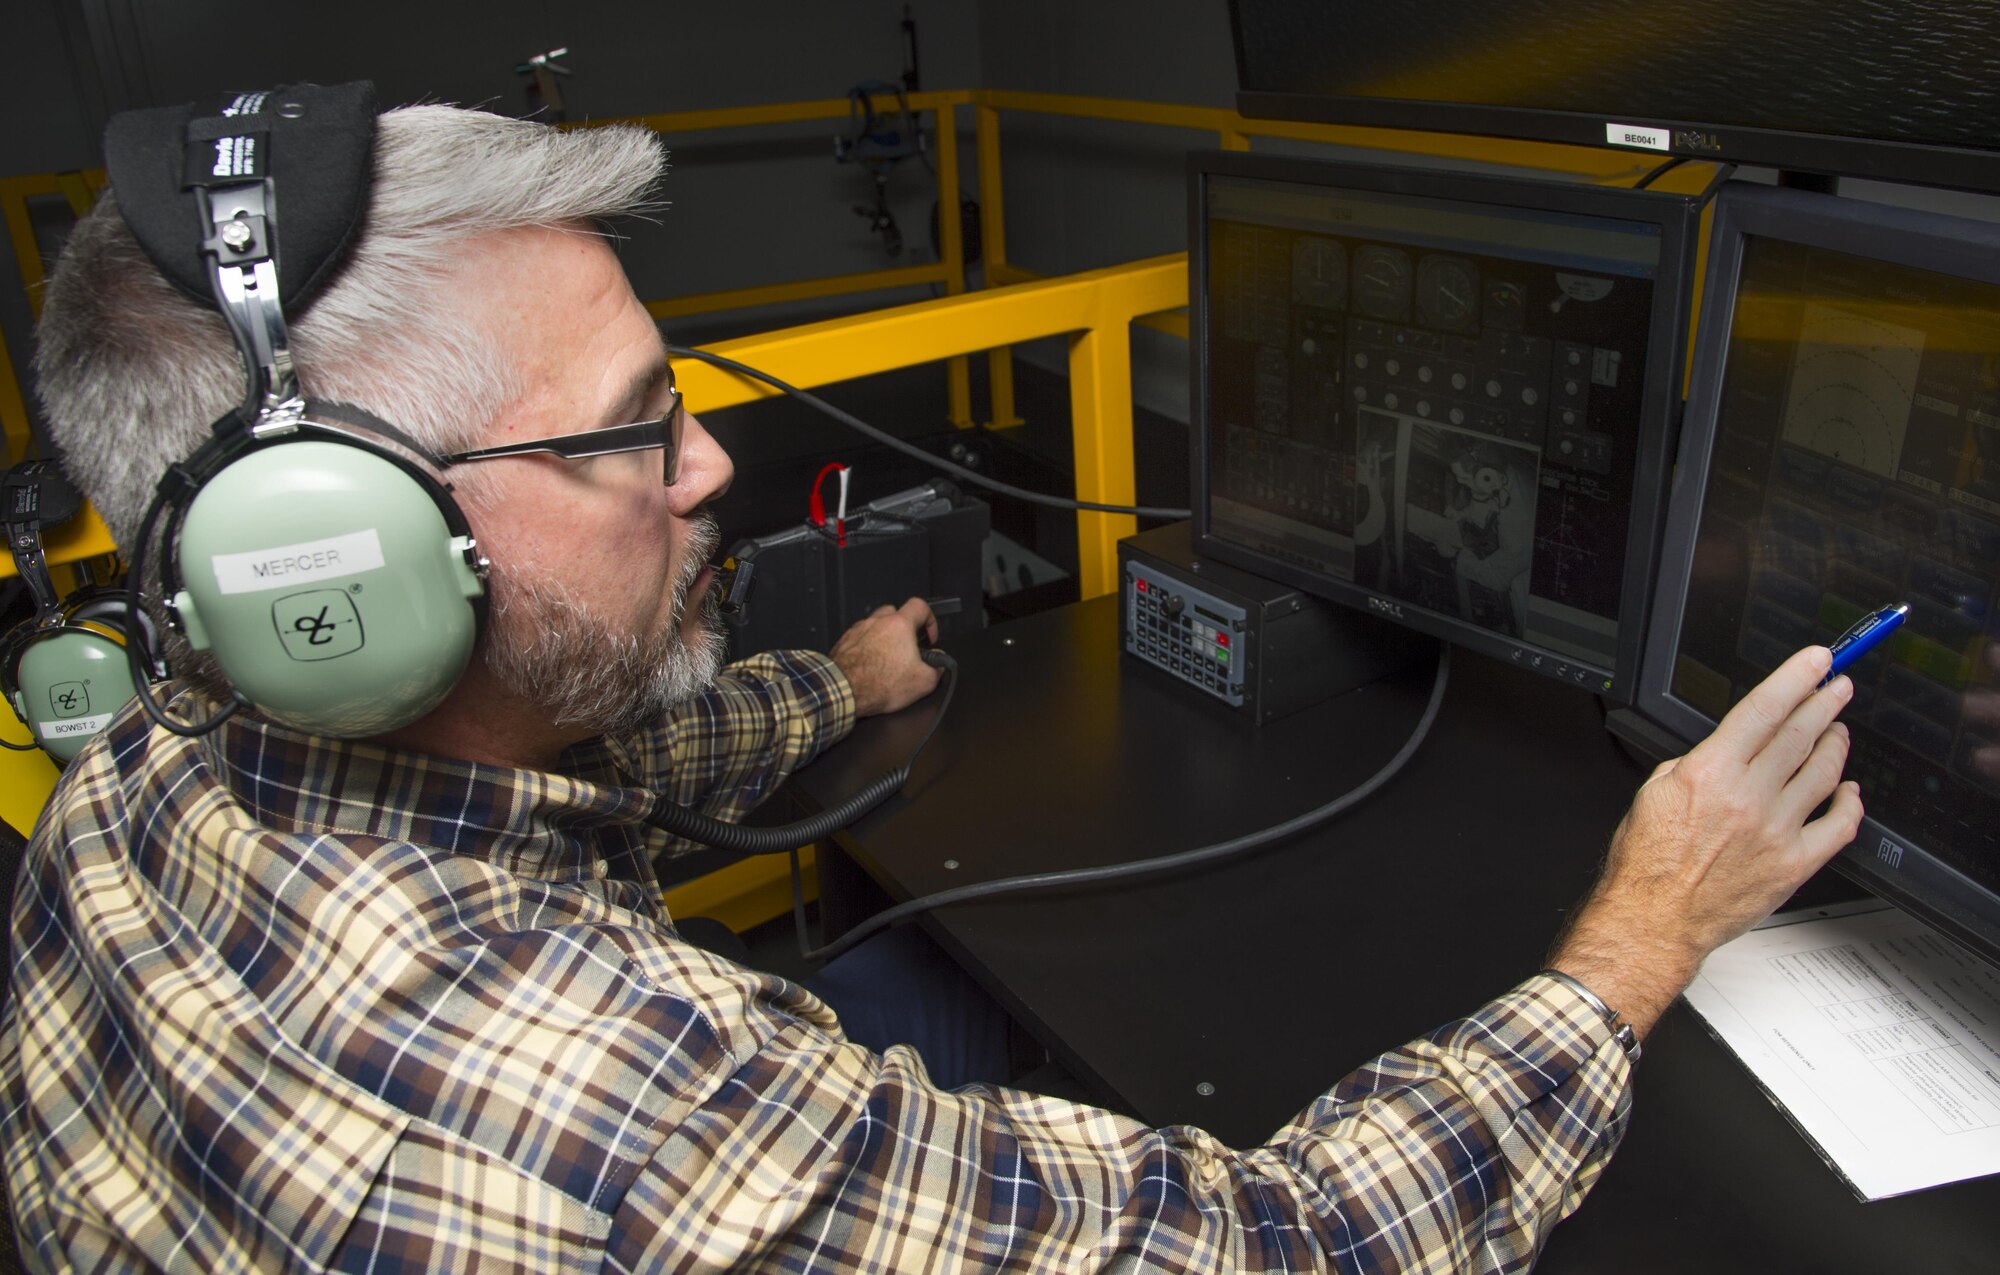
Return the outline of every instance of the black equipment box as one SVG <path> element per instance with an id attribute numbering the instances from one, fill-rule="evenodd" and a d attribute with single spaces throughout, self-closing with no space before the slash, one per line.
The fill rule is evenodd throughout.
<path id="1" fill-rule="evenodd" d="M 982 502 L 962 495 L 952 483 L 939 479 L 874 501 L 846 519 L 844 546 L 832 518 L 823 526 L 809 522 L 772 534 L 736 542 L 728 556 L 754 570 L 754 590 L 741 609 L 723 614 L 734 659 L 770 650 L 809 649 L 826 652 L 849 626 L 882 605 L 898 606 L 914 595 L 926 598 L 937 615 L 940 640 L 984 627 L 982 550 L 990 529 L 990 509 Z"/>
<path id="2" fill-rule="evenodd" d="M 1180 521 L 1120 541 L 1121 649 L 1128 655 L 1239 710 L 1260 725 L 1358 687 L 1419 659 L 1436 659 L 1437 639 L 1193 554 L 1188 522 Z"/>

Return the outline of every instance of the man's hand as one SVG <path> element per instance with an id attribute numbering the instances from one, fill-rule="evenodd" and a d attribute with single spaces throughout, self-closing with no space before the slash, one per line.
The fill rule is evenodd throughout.
<path id="1" fill-rule="evenodd" d="M 1552 966 L 1580 980 L 1644 1034 L 1692 978 L 1705 955 L 1761 920 L 1855 836 L 1863 809 L 1857 784 L 1838 782 L 1848 751 L 1847 730 L 1833 720 L 1853 694 L 1845 675 L 1814 691 L 1832 662 L 1827 647 L 1810 647 L 1792 656 L 1727 715 L 1710 737 L 1681 758 L 1661 764 L 1642 787 L 1613 839 L 1602 874 L 1551 959 Z M 1834 800 L 1818 819 L 1807 818 L 1830 793 Z"/>
<path id="2" fill-rule="evenodd" d="M 929 694 L 937 685 L 941 671 L 923 662 L 916 635 L 921 632 L 934 643 L 938 632 L 936 619 L 925 600 L 913 596 L 899 608 L 884 605 L 849 628 L 832 648 L 831 655 L 853 687 L 859 716 L 896 711 Z"/>

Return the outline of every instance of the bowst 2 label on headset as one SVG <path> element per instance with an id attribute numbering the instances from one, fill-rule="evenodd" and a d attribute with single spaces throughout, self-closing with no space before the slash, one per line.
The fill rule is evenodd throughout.
<path id="1" fill-rule="evenodd" d="M 38 730 L 43 740 L 53 742 L 91 737 L 103 729 L 115 715 L 112 711 L 86 717 L 47 721 L 39 724 Z"/>
<path id="2" fill-rule="evenodd" d="M 330 580 L 384 567 L 384 555 L 379 535 L 373 527 L 358 532 L 253 551 L 211 555 L 211 563 L 219 591 L 225 594 L 243 594 Z"/>

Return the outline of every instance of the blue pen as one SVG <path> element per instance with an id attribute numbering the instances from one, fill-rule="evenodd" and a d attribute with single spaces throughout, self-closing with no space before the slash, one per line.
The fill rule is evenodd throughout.
<path id="1" fill-rule="evenodd" d="M 1860 618 L 1831 644 L 1832 660 L 1830 670 L 1817 686 L 1822 687 L 1859 661 L 1898 628 L 1908 616 L 1911 607 L 1905 603 L 1894 603 L 1878 609 Z"/>

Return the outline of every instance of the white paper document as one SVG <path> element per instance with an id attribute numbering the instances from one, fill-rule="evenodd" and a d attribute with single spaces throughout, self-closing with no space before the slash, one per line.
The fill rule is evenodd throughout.
<path id="1" fill-rule="evenodd" d="M 1872 1200 L 2000 1171 L 2000 972 L 1894 908 L 1801 920 L 1783 917 L 1715 951 L 1685 995 L 1688 1001 L 1860 1196 Z"/>

